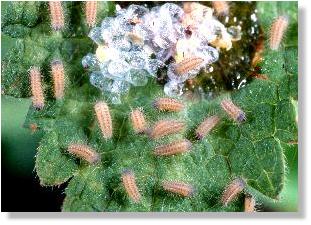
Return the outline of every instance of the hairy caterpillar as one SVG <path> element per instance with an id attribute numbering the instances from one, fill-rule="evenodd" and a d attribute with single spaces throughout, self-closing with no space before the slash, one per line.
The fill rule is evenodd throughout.
<path id="1" fill-rule="evenodd" d="M 181 102 L 175 99 L 171 98 L 159 98 L 153 103 L 154 107 L 155 107 L 161 111 L 165 111 L 178 112 L 184 109 L 184 104 Z"/>
<path id="2" fill-rule="evenodd" d="M 112 121 L 108 105 L 103 101 L 99 101 L 101 102 L 97 102 L 94 107 L 97 118 L 98 123 L 101 130 L 104 138 L 108 139 L 112 137 L 112 129 L 113 131 L 112 125 Z"/>
<path id="3" fill-rule="evenodd" d="M 185 74 L 194 69 L 196 69 L 200 68 L 200 67 L 204 61 L 205 60 L 199 57 L 192 57 L 190 58 L 186 58 L 184 59 L 179 63 L 175 65 L 175 73 L 176 71 L 177 75 L 181 75 Z"/>
<path id="4" fill-rule="evenodd" d="M 142 133 L 146 131 L 146 129 L 147 123 L 146 123 L 144 115 L 141 109 L 136 109 L 131 112 L 130 117 L 133 129 L 134 129 L 135 133 Z"/>
<path id="5" fill-rule="evenodd" d="M 97 6 L 97 1 L 86 1 L 85 6 L 86 21 L 88 26 L 91 27 L 93 27 L 96 23 Z"/>
<path id="6" fill-rule="evenodd" d="M 136 203 L 140 202 L 141 197 L 140 193 L 136 184 L 134 172 L 130 170 L 124 170 L 122 174 L 122 181 L 125 189 L 127 193 L 130 198 L 131 199 Z"/>
<path id="7" fill-rule="evenodd" d="M 220 120 L 220 118 L 219 117 L 215 115 L 216 116 L 207 117 L 198 127 L 195 132 L 196 134 L 196 138 L 198 139 L 202 139 L 217 125 Z"/>
<path id="8" fill-rule="evenodd" d="M 256 206 L 256 202 L 254 198 L 252 196 L 248 195 L 246 197 L 245 195 L 244 206 L 244 212 L 254 212 L 256 211 L 255 206 Z"/>
<path id="9" fill-rule="evenodd" d="M 51 24 L 53 29 L 57 31 L 60 30 L 64 27 L 64 15 L 61 1 L 49 1 L 49 5 L 51 20 Z"/>
<path id="10" fill-rule="evenodd" d="M 44 105 L 44 98 L 42 85 L 41 80 L 41 76 L 40 69 L 37 67 L 32 67 L 30 70 L 30 80 L 32 96 L 32 102 L 35 109 L 39 110 L 43 109 Z"/>
<path id="11" fill-rule="evenodd" d="M 166 156 L 183 153 L 189 151 L 192 145 L 190 141 L 186 139 L 182 139 L 184 140 L 179 140 L 168 144 L 159 146 L 155 148 L 154 153 L 155 155 L 160 156 Z"/>
<path id="12" fill-rule="evenodd" d="M 177 133 L 181 131 L 185 128 L 185 124 L 182 122 L 181 122 L 174 120 L 160 120 L 155 124 L 149 134 L 152 139 L 157 139 L 164 136 L 171 134 Z"/>
<path id="13" fill-rule="evenodd" d="M 285 32 L 288 26 L 288 18 L 284 16 L 279 16 L 272 24 L 270 31 L 270 42 L 269 42 L 271 50 L 276 50 L 278 49 L 283 38 Z"/>
<path id="14" fill-rule="evenodd" d="M 223 193 L 222 198 L 221 196 L 221 201 L 224 206 L 226 206 L 236 198 L 244 189 L 246 185 L 244 181 L 242 179 L 236 178 L 238 179 L 235 179 L 228 185 Z"/>
<path id="15" fill-rule="evenodd" d="M 54 94 L 57 100 L 63 98 L 64 94 L 65 80 L 64 69 L 63 64 L 60 60 L 56 60 L 51 63 L 52 75 L 54 86 Z"/>
<path id="16" fill-rule="evenodd" d="M 80 158 L 81 158 L 91 164 L 94 164 L 100 161 L 100 155 L 91 148 L 89 146 L 81 144 L 71 144 L 68 148 L 68 152 Z"/>
<path id="17" fill-rule="evenodd" d="M 229 11 L 229 6 L 227 2 L 225 1 L 212 1 L 212 4 L 213 8 L 215 11 L 217 15 L 228 15 Z"/>
<path id="18" fill-rule="evenodd" d="M 221 106 L 226 113 L 234 120 L 238 122 L 242 122 L 246 120 L 246 116 L 244 112 L 229 99 L 225 99 L 221 102 Z"/>
<path id="19" fill-rule="evenodd" d="M 186 197 L 192 197 L 195 192 L 195 190 L 193 186 L 189 184 L 182 182 L 168 181 L 164 181 L 162 184 L 164 190 Z"/>

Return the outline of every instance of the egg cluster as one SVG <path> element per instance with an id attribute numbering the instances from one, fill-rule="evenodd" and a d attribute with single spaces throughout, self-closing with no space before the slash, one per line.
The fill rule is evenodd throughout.
<path id="1" fill-rule="evenodd" d="M 232 37 L 227 31 L 224 25 L 217 20 L 213 15 L 213 9 L 197 3 L 184 3 L 183 7 L 172 3 L 166 3 L 161 6 L 157 6 L 150 9 L 139 5 L 131 5 L 125 9 L 117 9 L 115 17 L 106 17 L 102 22 L 100 27 L 95 27 L 90 31 L 89 36 L 98 46 L 95 54 L 89 53 L 82 60 L 82 65 L 91 70 L 90 79 L 90 83 L 104 92 L 109 92 L 111 102 L 116 104 L 120 102 L 120 96 L 128 91 L 131 85 L 136 86 L 144 86 L 147 82 L 149 77 L 155 77 L 159 68 L 167 67 L 168 82 L 165 84 L 164 91 L 168 96 L 182 96 L 184 83 L 187 79 L 194 78 L 201 69 L 205 68 L 212 63 L 218 60 L 220 48 L 230 49 Z"/>

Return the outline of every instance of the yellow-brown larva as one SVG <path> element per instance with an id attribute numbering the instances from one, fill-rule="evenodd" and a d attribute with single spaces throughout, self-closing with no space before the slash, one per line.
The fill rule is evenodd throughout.
<path id="1" fill-rule="evenodd" d="M 177 133 L 181 131 L 185 128 L 185 124 L 182 122 L 174 120 L 161 120 L 157 122 L 156 122 L 149 134 L 152 139 L 157 139 L 167 135 Z"/>
<path id="2" fill-rule="evenodd" d="M 244 212 L 255 212 L 256 210 L 255 205 L 256 207 L 256 202 L 255 200 L 252 196 L 248 195 L 246 197 L 245 195 L 244 206 Z"/>
<path id="3" fill-rule="evenodd" d="M 97 102 L 94 107 L 98 123 L 101 130 L 104 138 L 108 139 L 112 137 L 112 132 L 113 130 L 112 125 L 112 121 L 108 105 L 103 101 L 99 101 L 101 102 Z"/>
<path id="4" fill-rule="evenodd" d="M 236 198 L 244 189 L 246 185 L 243 179 L 238 178 L 236 179 L 235 179 L 228 185 L 223 193 L 222 198 L 221 196 L 221 201 L 224 206 L 226 206 Z"/>
<path id="5" fill-rule="evenodd" d="M 175 71 L 177 75 L 183 75 L 187 73 L 192 70 L 200 68 L 200 67 L 204 61 L 204 59 L 200 57 L 189 57 L 191 58 L 186 58 L 184 59 L 179 63 L 175 65 Z"/>
<path id="6" fill-rule="evenodd" d="M 183 140 L 174 141 L 174 142 L 164 145 L 159 146 L 155 148 L 154 153 L 155 155 L 160 156 L 167 156 L 184 153 L 190 150 L 192 143 L 188 140 L 187 139 L 183 139 Z"/>
<path id="7" fill-rule="evenodd" d="M 65 81 L 64 67 L 62 62 L 60 60 L 56 60 L 51 63 L 52 75 L 54 86 L 54 94 L 56 99 L 62 99 L 64 95 Z"/>
<path id="8" fill-rule="evenodd" d="M 178 100 L 177 99 L 169 98 L 159 98 L 154 101 L 153 106 L 157 108 L 157 109 L 161 111 L 165 111 L 178 112 L 184 109 L 184 104 Z"/>
<path id="9" fill-rule="evenodd" d="M 215 9 L 216 15 L 228 15 L 229 11 L 229 6 L 227 2 L 225 1 L 212 1 L 212 4 L 214 11 Z"/>
<path id="10" fill-rule="evenodd" d="M 41 76 L 40 69 L 37 67 L 32 67 L 30 70 L 30 80 L 32 95 L 32 102 L 35 109 L 39 110 L 43 109 L 44 105 L 44 98 L 42 85 L 41 80 Z"/>
<path id="11" fill-rule="evenodd" d="M 196 138 L 200 140 L 204 138 L 218 123 L 220 120 L 221 119 L 217 116 L 216 115 L 208 117 L 197 127 L 197 128 L 195 132 L 196 134 Z"/>
<path id="12" fill-rule="evenodd" d="M 123 171 L 122 176 L 122 182 L 125 189 L 128 195 L 133 202 L 138 203 L 139 203 L 141 199 L 141 195 L 137 186 L 135 176 L 133 171 L 126 169 L 128 170 Z"/>
<path id="13" fill-rule="evenodd" d="M 91 164 L 94 164 L 100 161 L 100 155 L 94 150 L 90 147 L 86 145 L 82 144 L 71 144 L 68 148 L 68 152 L 74 155 L 79 158 L 83 159 L 84 160 Z"/>
<path id="14" fill-rule="evenodd" d="M 169 181 L 164 181 L 162 184 L 164 190 L 180 195 L 184 197 L 192 197 L 195 192 L 195 190 L 193 186 L 189 184 L 183 182 Z"/>
<path id="15" fill-rule="evenodd" d="M 229 99 L 225 99 L 221 101 L 221 106 L 226 113 L 235 121 L 240 123 L 246 120 L 246 116 L 244 112 Z"/>
<path id="16" fill-rule="evenodd" d="M 89 27 L 93 27 L 96 23 L 97 7 L 97 1 L 86 1 L 85 6 L 86 22 Z"/>
<path id="17" fill-rule="evenodd" d="M 272 24 L 270 31 L 270 42 L 269 42 L 271 50 L 276 50 L 278 49 L 283 38 L 284 34 L 287 29 L 288 25 L 288 18 L 285 16 L 279 16 Z"/>
<path id="18" fill-rule="evenodd" d="M 133 110 L 130 115 L 130 117 L 133 129 L 135 133 L 144 133 L 146 131 L 147 125 L 144 115 L 141 109 L 138 108 L 138 109 Z"/>
<path id="19" fill-rule="evenodd" d="M 64 14 L 63 10 L 62 3 L 61 1 L 49 1 L 49 7 L 51 19 L 51 24 L 53 29 L 57 31 L 63 29 L 64 27 Z"/>

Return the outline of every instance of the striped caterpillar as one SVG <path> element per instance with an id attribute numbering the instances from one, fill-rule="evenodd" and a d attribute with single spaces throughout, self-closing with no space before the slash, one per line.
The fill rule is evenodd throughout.
<path id="1" fill-rule="evenodd" d="M 88 26 L 91 27 L 93 27 L 96 23 L 97 6 L 97 1 L 86 1 L 85 6 L 86 21 Z"/>
<path id="2" fill-rule="evenodd" d="M 104 138 L 108 139 L 112 137 L 112 120 L 110 114 L 109 108 L 107 104 L 103 101 L 96 103 L 94 107 L 97 118 L 98 123 L 101 130 Z"/>
<path id="3" fill-rule="evenodd" d="M 154 100 L 153 106 L 157 108 L 157 109 L 161 111 L 165 111 L 178 112 L 184 109 L 184 104 L 181 102 L 175 99 L 171 98 L 158 98 L 155 102 Z"/>
<path id="4" fill-rule="evenodd" d="M 221 102 L 221 106 L 226 113 L 235 121 L 240 123 L 246 120 L 246 116 L 244 112 L 229 99 L 225 99 Z"/>
<path id="5" fill-rule="evenodd" d="M 123 185 L 127 193 L 131 200 L 135 202 L 136 203 L 140 202 L 141 197 L 140 193 L 136 184 L 134 172 L 130 170 L 124 170 L 122 174 L 122 179 Z"/>
<path id="6" fill-rule="evenodd" d="M 51 21 L 52 28 L 56 31 L 61 30 L 64 26 L 64 15 L 61 1 L 49 1 L 49 7 L 50 11 Z"/>
<path id="7" fill-rule="evenodd" d="M 43 109 L 44 105 L 44 98 L 42 85 L 41 80 L 41 76 L 40 69 L 37 67 L 32 67 L 30 70 L 30 80 L 32 95 L 32 102 L 35 109 L 39 110 Z"/>
<path id="8" fill-rule="evenodd" d="M 147 123 L 146 123 L 144 115 L 141 109 L 136 109 L 131 112 L 130 117 L 133 129 L 134 129 L 135 133 L 144 133 L 146 130 Z"/>
<path id="9" fill-rule="evenodd" d="M 160 156 L 169 156 L 171 155 L 183 153 L 189 151 L 192 145 L 190 141 L 186 139 L 182 139 L 184 140 L 179 140 L 168 144 L 159 146 L 155 148 L 154 153 L 155 155 Z"/>
<path id="10" fill-rule="evenodd" d="M 187 73 L 192 70 L 200 68 L 200 67 L 204 61 L 205 60 L 200 57 L 193 57 L 189 58 L 186 58 L 184 59 L 179 63 L 175 65 L 175 71 L 177 75 L 183 75 Z"/>
<path id="11" fill-rule="evenodd" d="M 171 134 L 177 133 L 181 131 L 185 128 L 185 124 L 182 122 L 181 122 L 174 120 L 160 120 L 155 124 L 149 134 L 152 139 L 157 139 L 164 136 Z"/>
<path id="12" fill-rule="evenodd" d="M 195 191 L 194 187 L 192 185 L 182 182 L 168 181 L 164 181 L 162 184 L 164 190 L 180 195 L 184 197 L 190 197 L 194 195 Z"/>
<path id="13" fill-rule="evenodd" d="M 228 185 L 223 193 L 221 200 L 222 204 L 225 206 L 226 206 L 236 198 L 244 189 L 246 185 L 244 181 L 242 179 L 236 178 L 238 179 L 235 179 Z"/>
<path id="14" fill-rule="evenodd" d="M 68 152 L 80 158 L 81 158 L 91 164 L 94 164 L 100 161 L 100 155 L 91 148 L 89 146 L 81 144 L 71 144 L 68 148 Z"/>
<path id="15" fill-rule="evenodd" d="M 220 120 L 220 118 L 219 117 L 215 115 L 216 116 L 207 117 L 198 127 L 195 132 L 196 134 L 196 138 L 200 140 L 204 138 L 218 123 Z"/>
<path id="16" fill-rule="evenodd" d="M 279 16 L 272 24 L 270 31 L 270 47 L 272 50 L 276 50 L 278 49 L 283 38 L 285 32 L 288 26 L 288 18 L 284 16 Z"/>
<path id="17" fill-rule="evenodd" d="M 54 86 L 54 94 L 57 100 L 58 99 L 62 99 L 64 95 L 65 79 L 63 63 L 59 60 L 56 60 L 51 63 L 52 75 Z"/>

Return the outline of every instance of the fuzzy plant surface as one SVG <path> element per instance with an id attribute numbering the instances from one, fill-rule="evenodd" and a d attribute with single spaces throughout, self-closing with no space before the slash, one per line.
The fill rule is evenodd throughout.
<path id="1" fill-rule="evenodd" d="M 152 104 L 157 97 L 165 97 L 162 86 L 154 79 L 149 79 L 147 86 L 131 88 L 129 92 L 122 97 L 122 104 L 116 105 L 109 104 L 113 127 L 113 135 L 111 139 L 104 139 L 94 111 L 94 105 L 99 101 L 106 101 L 106 96 L 90 84 L 88 71 L 84 70 L 80 60 L 89 52 L 93 52 L 96 46 L 87 36 L 89 29 L 85 21 L 84 2 L 63 2 L 65 28 L 57 33 L 51 27 L 47 2 L 2 2 L 1 45 L 2 61 L 1 94 L 20 98 L 31 97 L 29 78 L 29 69 L 33 66 L 40 67 L 44 85 L 45 105 L 42 110 L 37 110 L 31 105 L 25 122 L 25 127 L 44 131 L 44 135 L 37 150 L 35 169 L 42 186 L 57 186 L 67 182 L 66 195 L 61 211 L 130 211 L 163 212 L 244 211 L 244 197 L 251 194 L 257 201 L 264 198 L 277 201 L 286 181 L 287 165 L 284 152 L 298 148 L 297 119 L 298 85 L 297 2 L 257 2 L 258 17 L 263 30 L 264 48 L 258 53 L 262 59 L 258 65 L 261 75 L 256 76 L 243 88 L 232 92 L 220 93 L 214 99 L 190 100 L 186 98 L 180 99 L 185 106 L 181 112 L 159 112 Z M 136 134 L 131 125 L 129 115 L 132 109 L 142 107 L 147 122 L 150 127 L 159 119 L 175 119 L 185 123 L 186 128 L 183 132 L 155 140 L 144 134 Z M 288 17 L 289 25 L 285 37 L 279 50 L 270 50 L 268 43 L 270 26 L 276 17 L 285 13 Z M 153 151 L 156 146 L 184 138 L 192 142 L 191 151 L 179 155 L 164 157 L 154 155 Z M 50 65 L 54 59 L 61 59 L 64 65 L 66 81 L 64 98 L 56 100 L 53 93 L 53 84 Z M 69 154 L 67 149 L 70 144 L 86 144 L 94 149 L 100 156 L 100 162 L 92 165 Z M 164 191 L 162 181 L 179 181 L 191 184 L 194 188 L 193 195 L 188 198 Z M 138 203 L 132 201 L 122 183 L 122 174 L 126 169 L 134 172 L 141 199 Z M 225 189 L 236 178 L 243 179 L 246 184 L 242 193 L 228 205 L 222 205 L 221 199 Z M 220 103 L 224 98 L 229 98 L 246 113 L 246 121 L 241 123 L 234 122 L 221 107 Z M 202 141 L 195 138 L 195 129 L 207 117 L 217 114 L 221 121 Z M 113 2 L 98 2 L 97 23 L 109 15 L 114 15 L 115 6 Z"/>

